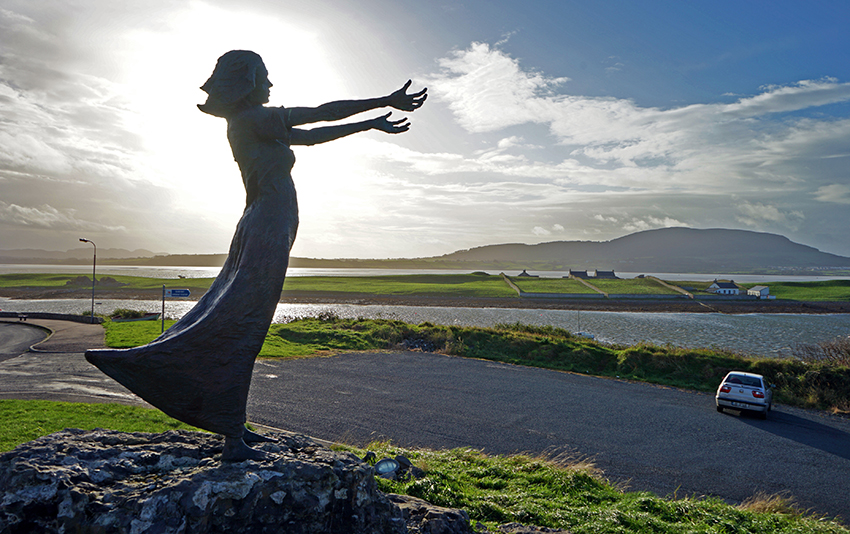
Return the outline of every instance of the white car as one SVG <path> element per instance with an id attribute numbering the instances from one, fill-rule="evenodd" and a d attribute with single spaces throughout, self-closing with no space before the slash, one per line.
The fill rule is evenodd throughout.
<path id="1" fill-rule="evenodd" d="M 762 375 L 737 371 L 732 371 L 727 374 L 718 388 L 716 395 L 716 406 L 718 412 L 722 412 L 724 408 L 730 408 L 758 412 L 762 419 L 766 419 L 768 413 L 772 408 L 772 401 L 773 397 L 772 386 L 767 385 Z"/>

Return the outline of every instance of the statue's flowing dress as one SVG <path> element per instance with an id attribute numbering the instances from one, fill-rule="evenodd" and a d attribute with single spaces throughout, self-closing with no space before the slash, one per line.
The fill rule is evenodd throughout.
<path id="1" fill-rule="evenodd" d="M 130 349 L 99 349 L 86 351 L 87 360 L 148 402 L 172 417 L 197 427 L 227 436 L 243 436 L 247 401 L 254 361 L 261 348 L 279 300 L 298 223 L 296 194 L 290 173 L 296 159 L 289 147 L 290 128 L 286 109 L 255 106 L 228 118 L 228 139 L 241 172 L 247 195 L 246 207 L 236 229 L 225 264 L 215 281 L 194 307 L 168 330 L 148 345 Z"/>

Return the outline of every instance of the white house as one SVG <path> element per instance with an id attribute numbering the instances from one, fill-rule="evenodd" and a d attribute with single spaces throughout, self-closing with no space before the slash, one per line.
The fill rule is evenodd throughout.
<path id="1" fill-rule="evenodd" d="M 726 282 L 719 282 L 715 279 L 714 282 L 709 286 L 707 290 L 716 294 L 721 295 L 737 295 L 741 292 L 737 285 L 734 281 Z"/>
<path id="2" fill-rule="evenodd" d="M 751 288 L 746 292 L 750 296 L 754 296 L 760 299 L 770 299 L 769 290 L 767 286 L 758 285 Z"/>

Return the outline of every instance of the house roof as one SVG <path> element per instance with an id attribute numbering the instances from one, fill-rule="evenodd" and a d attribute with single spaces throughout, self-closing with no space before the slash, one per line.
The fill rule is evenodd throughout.
<path id="1" fill-rule="evenodd" d="M 716 286 L 717 288 L 724 289 L 736 289 L 738 288 L 736 284 L 731 282 L 714 282 L 712 285 Z"/>
<path id="2" fill-rule="evenodd" d="M 769 289 L 768 286 L 756 285 L 758 286 L 754 286 L 748 290 L 752 291 L 760 291 Z"/>

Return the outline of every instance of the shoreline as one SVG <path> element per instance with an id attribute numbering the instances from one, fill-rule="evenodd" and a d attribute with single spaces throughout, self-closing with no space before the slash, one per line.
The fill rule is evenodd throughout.
<path id="1" fill-rule="evenodd" d="M 780 314 L 850 314 L 850 302 L 845 301 L 728 300 L 713 299 L 707 302 L 698 299 L 676 298 L 663 299 L 649 298 L 614 299 L 487 297 L 381 295 L 356 293 L 306 292 L 291 291 L 282 293 L 280 302 L 302 304 L 331 304 L 478 308 L 545 309 L 587 311 L 663 313 Z M 91 289 L 69 289 L 64 288 L 0 288 L 0 297 L 21 300 L 78 299 L 82 300 L 91 299 Z M 95 291 L 95 299 L 138 300 L 161 300 L 162 294 L 160 289 L 145 290 L 112 288 L 102 288 Z M 193 296 L 187 299 L 197 301 L 206 289 L 191 288 Z"/>

